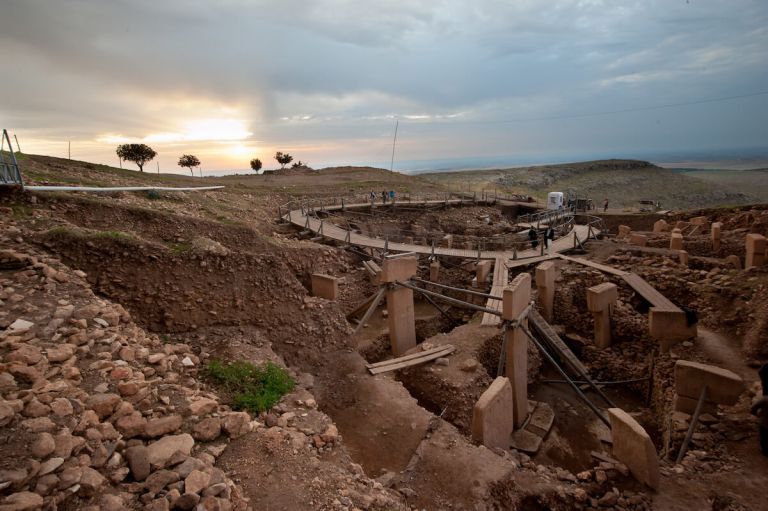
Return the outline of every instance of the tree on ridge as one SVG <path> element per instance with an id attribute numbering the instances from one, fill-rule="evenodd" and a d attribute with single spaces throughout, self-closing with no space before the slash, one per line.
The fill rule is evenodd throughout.
<path id="1" fill-rule="evenodd" d="M 122 144 L 117 147 L 116 152 L 120 159 L 126 161 L 130 161 L 136 164 L 141 172 L 143 172 L 143 166 L 154 158 L 157 154 L 152 148 L 145 144 Z"/>
<path id="2" fill-rule="evenodd" d="M 255 158 L 250 161 L 250 167 L 256 172 L 258 172 L 262 167 L 262 163 L 260 159 L 256 158 Z"/>
<path id="3" fill-rule="evenodd" d="M 198 167 L 201 162 L 197 157 L 193 155 L 188 155 L 186 154 L 181 156 L 178 162 L 178 166 L 189 168 L 190 172 L 194 177 L 193 167 Z"/>
<path id="4" fill-rule="evenodd" d="M 281 169 L 284 169 L 286 165 L 290 163 L 293 159 L 291 155 L 287 153 L 283 153 L 278 151 L 275 155 L 275 158 L 280 165 L 281 165 Z"/>

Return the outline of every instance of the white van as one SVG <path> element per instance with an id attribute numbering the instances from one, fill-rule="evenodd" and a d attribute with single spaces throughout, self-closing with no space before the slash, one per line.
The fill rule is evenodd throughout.
<path id="1" fill-rule="evenodd" d="M 551 210 L 558 210 L 564 207 L 564 192 L 548 192 L 547 204 L 546 209 Z"/>

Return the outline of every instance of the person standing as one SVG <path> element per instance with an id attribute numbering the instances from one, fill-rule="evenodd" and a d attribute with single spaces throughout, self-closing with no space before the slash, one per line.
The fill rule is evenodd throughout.
<path id="1" fill-rule="evenodd" d="M 547 254 L 551 254 L 551 248 L 554 240 L 555 234 L 554 228 L 549 225 L 545 232 L 544 240 L 545 246 L 547 250 Z"/>
<path id="2" fill-rule="evenodd" d="M 392 189 L 389 193 L 390 202 L 394 204 L 395 200 L 395 191 L 393 190 Z"/>
<path id="3" fill-rule="evenodd" d="M 382 203 L 385 204 L 386 204 L 387 200 L 387 193 L 386 191 L 382 191 L 381 196 L 382 194 Z"/>
<path id="4" fill-rule="evenodd" d="M 374 191 L 372 189 L 370 192 L 370 200 L 372 204 L 375 202 L 376 196 Z"/>
<path id="5" fill-rule="evenodd" d="M 607 198 L 605 198 L 604 201 L 604 212 L 607 212 L 608 207 L 609 203 L 609 199 Z"/>

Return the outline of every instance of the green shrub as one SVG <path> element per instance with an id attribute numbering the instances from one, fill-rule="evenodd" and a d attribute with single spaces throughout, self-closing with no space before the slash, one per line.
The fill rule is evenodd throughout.
<path id="1" fill-rule="evenodd" d="M 285 370 L 270 362 L 261 367 L 243 361 L 224 363 L 215 360 L 210 362 L 206 370 L 207 377 L 223 387 L 232 396 L 233 406 L 237 409 L 246 410 L 255 414 L 269 409 L 277 403 L 282 396 L 293 389 L 295 383 Z"/>

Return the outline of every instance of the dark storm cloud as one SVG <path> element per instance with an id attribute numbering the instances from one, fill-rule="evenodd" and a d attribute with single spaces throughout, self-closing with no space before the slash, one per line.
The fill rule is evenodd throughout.
<path id="1" fill-rule="evenodd" d="M 107 132 L 135 137 L 178 130 L 181 119 L 236 117 L 247 122 L 257 137 L 283 141 L 304 136 L 318 141 L 383 135 L 382 122 L 395 116 L 411 122 L 491 121 L 566 116 L 734 95 L 768 89 L 768 4 L 762 0 L 570 1 L 460 0 L 369 2 L 351 0 L 205 1 L 5 0 L 0 13 L 0 53 L 5 69 L 15 70 L 0 82 L 0 113 L 12 126 L 45 138 L 78 136 L 93 139 Z M 476 139 L 479 132 L 498 142 L 492 152 L 517 151 L 503 141 L 515 138 L 529 140 L 533 151 L 586 138 L 584 128 L 592 126 L 595 141 L 604 137 L 603 122 L 583 122 L 579 133 L 572 132 L 571 123 L 548 123 L 546 128 L 516 124 L 475 126 L 471 135 L 456 125 L 443 137 Z M 679 133 L 680 145 L 753 142 L 766 114 L 765 97 L 734 127 L 713 126 L 707 133 Z M 638 116 L 611 117 L 610 139 L 621 136 L 645 148 L 670 141 L 655 136 L 652 129 L 638 129 Z M 690 115 L 708 111 L 730 119 L 732 110 L 702 106 Z M 425 144 L 440 144 L 441 137 L 424 135 Z M 361 131 L 361 122 L 379 126 Z M 656 121 L 670 116 L 660 111 Z M 425 133 L 415 125 L 412 134 Z"/>

